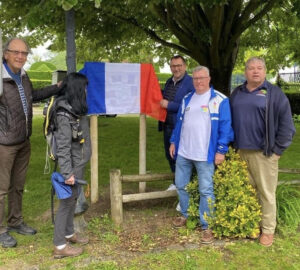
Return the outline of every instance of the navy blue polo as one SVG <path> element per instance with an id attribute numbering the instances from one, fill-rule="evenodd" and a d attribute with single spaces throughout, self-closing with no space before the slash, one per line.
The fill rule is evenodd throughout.
<path id="1" fill-rule="evenodd" d="M 233 128 L 235 132 L 235 144 L 236 148 L 241 149 L 246 149 L 259 150 L 264 148 L 266 135 L 266 128 L 265 119 L 266 111 L 267 93 L 266 80 L 263 84 L 253 91 L 249 91 L 246 87 L 246 81 L 244 84 L 237 92 L 236 97 L 231 105 L 232 111 L 232 120 Z"/>

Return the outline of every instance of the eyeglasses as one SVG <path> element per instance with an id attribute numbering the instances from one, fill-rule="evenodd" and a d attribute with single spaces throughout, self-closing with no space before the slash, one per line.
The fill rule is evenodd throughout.
<path id="1" fill-rule="evenodd" d="M 15 56 L 18 56 L 16 55 L 20 54 L 24 57 L 27 57 L 29 53 L 30 52 L 24 51 L 20 51 L 7 49 L 7 51 L 11 53 Z"/>
<path id="2" fill-rule="evenodd" d="M 180 64 L 177 64 L 179 65 L 172 65 L 169 67 L 174 68 L 180 68 L 184 65 Z"/>
<path id="3" fill-rule="evenodd" d="M 205 77 L 193 77 L 193 79 L 194 81 L 199 80 L 199 81 L 204 80 L 210 77 L 207 76 Z"/>

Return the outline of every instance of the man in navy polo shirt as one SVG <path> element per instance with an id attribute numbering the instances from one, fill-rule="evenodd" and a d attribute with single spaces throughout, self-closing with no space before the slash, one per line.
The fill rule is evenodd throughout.
<path id="1" fill-rule="evenodd" d="M 264 246 L 271 246 L 273 242 L 274 233 L 276 226 L 276 190 L 278 179 L 278 161 L 284 150 L 291 144 L 292 138 L 295 132 L 289 101 L 279 87 L 273 85 L 266 80 L 266 68 L 264 59 L 256 57 L 252 57 L 246 62 L 245 71 L 246 82 L 235 89 L 230 98 L 233 126 L 235 137 L 235 146 L 239 151 L 241 158 L 246 161 L 252 186 L 256 189 L 262 212 L 260 243 Z"/>
<path id="2" fill-rule="evenodd" d="M 184 58 L 180 55 L 176 55 L 171 58 L 170 65 L 171 71 L 173 75 L 172 77 L 168 79 L 164 87 L 163 94 L 163 98 L 160 103 L 161 107 L 167 109 L 167 115 L 165 123 L 162 124 L 162 128 L 164 135 L 164 142 L 165 154 L 172 172 L 175 173 L 175 160 L 170 157 L 169 150 L 170 144 L 170 140 L 176 121 L 176 116 L 182 100 L 185 95 L 193 90 L 194 90 L 193 84 L 192 77 L 187 74 L 186 69 L 186 62 Z M 173 182 L 167 190 L 174 190 L 177 188 Z"/>

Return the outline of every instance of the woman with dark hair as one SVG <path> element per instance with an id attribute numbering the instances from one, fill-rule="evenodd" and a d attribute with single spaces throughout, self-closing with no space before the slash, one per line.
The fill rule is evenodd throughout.
<path id="1" fill-rule="evenodd" d="M 74 232 L 74 226 L 73 222 L 75 209 L 79 186 L 75 182 L 75 178 L 79 179 L 83 179 L 84 167 L 89 160 L 91 155 L 91 148 L 89 132 L 89 126 L 87 114 L 86 91 L 86 87 L 88 82 L 86 77 L 79 73 L 71 73 L 62 81 L 61 90 L 57 99 L 56 120 L 57 118 L 56 130 L 54 134 L 56 140 L 58 165 L 67 185 L 71 185 L 72 192 L 72 196 L 66 199 L 61 199 L 59 207 L 56 215 L 54 231 L 54 258 L 59 258 L 71 256 L 79 256 L 84 250 L 80 247 L 74 247 L 68 244 L 70 243 L 88 244 L 89 239 L 82 236 Z"/>

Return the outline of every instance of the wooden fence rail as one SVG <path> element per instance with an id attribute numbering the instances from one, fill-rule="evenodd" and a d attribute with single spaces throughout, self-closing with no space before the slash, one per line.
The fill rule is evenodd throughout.
<path id="1" fill-rule="evenodd" d="M 300 169 L 294 169 L 283 168 L 279 169 L 279 172 L 282 173 L 299 174 L 300 174 Z M 279 180 L 278 183 L 278 185 L 287 184 L 297 185 L 300 184 L 300 180 Z"/>
<path id="2" fill-rule="evenodd" d="M 133 194 L 128 194 L 122 195 L 122 182 L 144 182 L 155 181 L 170 180 L 174 178 L 174 173 L 162 174 L 154 174 L 132 175 L 121 175 L 121 171 L 117 169 L 110 171 L 110 190 L 111 210 L 111 214 L 113 222 L 117 225 L 121 226 L 123 222 L 123 203 L 151 199 L 164 198 L 177 196 L 177 190 L 167 191 L 146 192 Z"/>
<path id="3" fill-rule="evenodd" d="M 159 181 L 170 180 L 174 178 L 174 173 L 156 174 L 151 174 L 129 175 L 121 175 L 121 171 L 117 169 L 110 171 L 110 190 L 111 210 L 111 214 L 113 222 L 117 225 L 121 226 L 123 222 L 123 203 L 152 199 L 172 197 L 177 196 L 177 190 L 167 191 L 145 192 L 133 194 L 122 194 L 122 182 L 141 182 L 145 183 L 151 181 Z M 283 169 L 279 169 L 279 172 L 284 173 L 300 174 L 300 169 L 285 169 L 281 168 Z M 280 180 L 277 185 L 286 184 L 300 184 L 300 180 L 294 180 L 284 181 Z"/>

